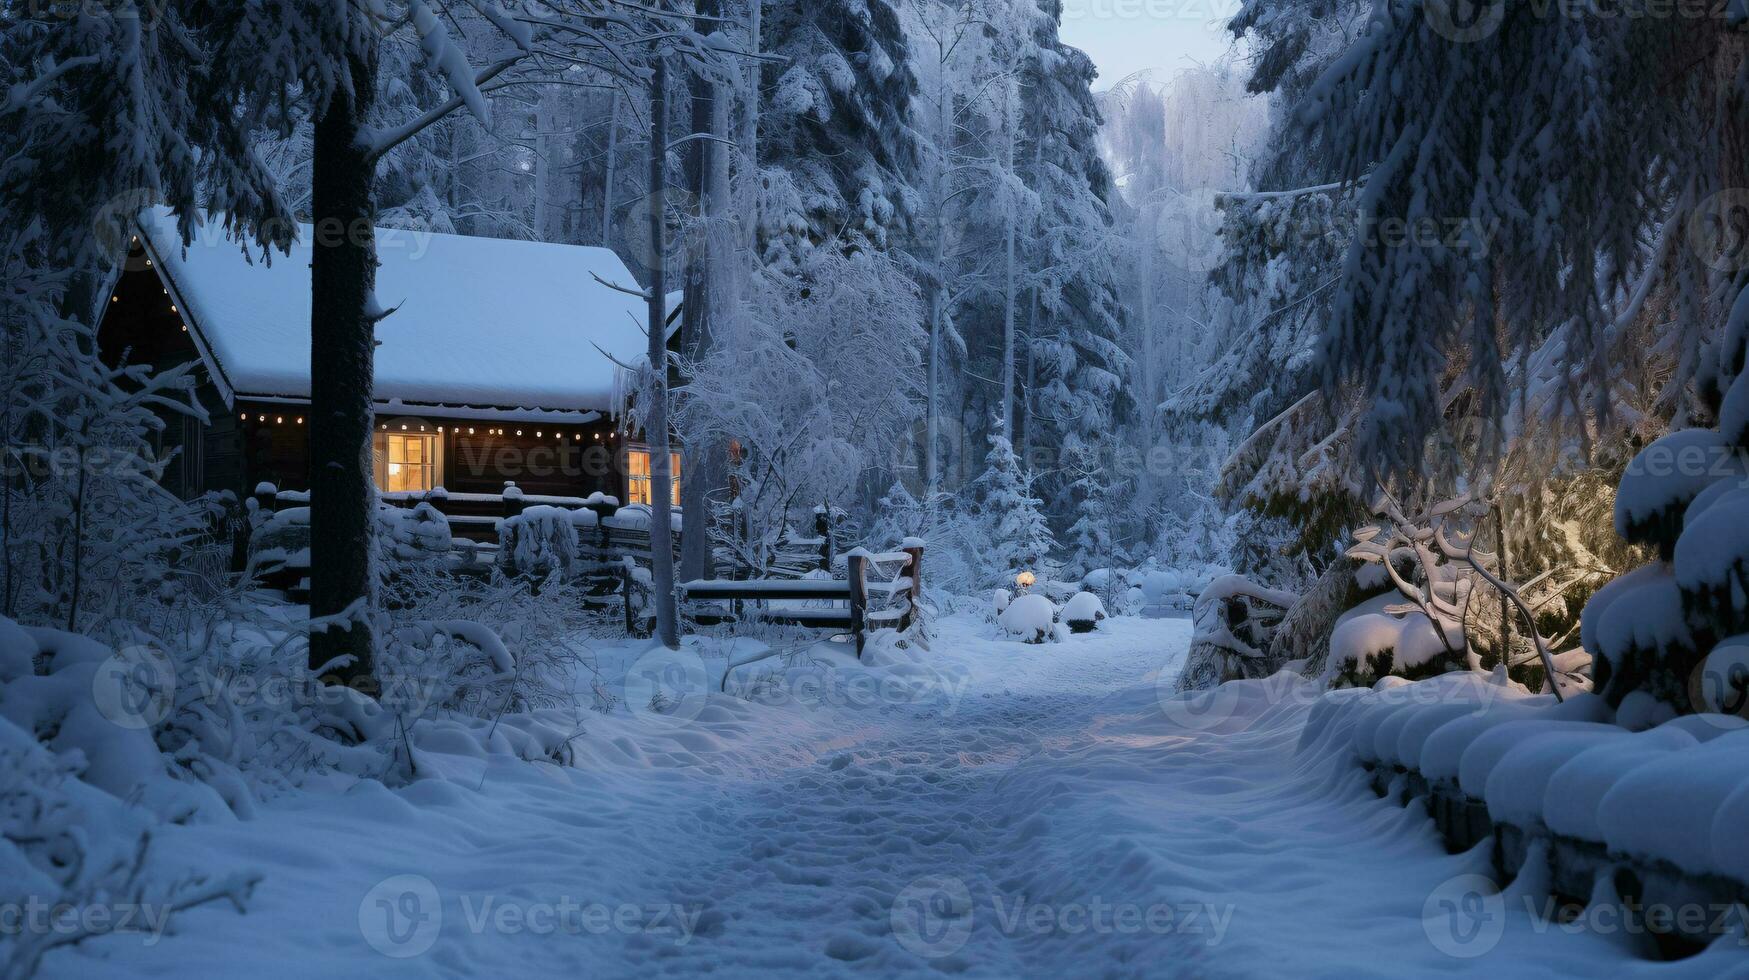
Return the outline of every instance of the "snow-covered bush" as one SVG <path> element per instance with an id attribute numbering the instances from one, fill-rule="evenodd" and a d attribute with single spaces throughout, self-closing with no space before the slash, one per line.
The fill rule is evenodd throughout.
<path id="1" fill-rule="evenodd" d="M 1085 591 L 1076 594 L 1063 606 L 1060 619 L 1073 633 L 1084 633 L 1094 631 L 1099 623 L 1108 618 L 1104 605 L 1094 593 Z"/>
<path id="2" fill-rule="evenodd" d="M 1240 576 L 1232 575 L 1215 580 L 1195 599 L 1192 616 L 1194 631 L 1190 653 L 1176 686 L 1179 692 L 1204 690 L 1232 680 L 1262 678 L 1275 674 L 1283 662 L 1270 654 L 1272 635 L 1289 608 L 1298 600 L 1294 594 L 1262 587 Z"/>
<path id="3" fill-rule="evenodd" d="M 539 581 L 570 574 L 576 569 L 580 553 L 579 537 L 570 511 L 551 505 L 526 508 L 522 513 L 500 521 L 498 528 L 500 545 L 498 555 L 499 568 L 507 577 L 532 579 Z M 649 527 L 646 510 L 643 527 Z"/>
<path id="4" fill-rule="evenodd" d="M 998 624 L 1005 633 L 1026 643 L 1039 644 L 1055 638 L 1057 609 L 1047 597 L 1036 594 L 1029 594 L 1016 597 L 998 617 Z"/>
<path id="5" fill-rule="evenodd" d="M 1370 565 L 1357 559 L 1344 556 L 1331 564 L 1305 595 L 1291 607 L 1272 637 L 1272 652 L 1286 663 L 1301 663 L 1306 674 L 1313 677 L 1321 677 L 1329 654 L 1331 636 L 1340 618 L 1368 600 L 1394 590 L 1389 579 L 1377 565 Z"/>
<path id="6" fill-rule="evenodd" d="M 1396 593 L 1387 593 L 1348 611 L 1336 621 L 1328 641 L 1328 652 L 1321 678 L 1332 687 L 1369 687 L 1385 677 L 1396 676 L 1413 680 L 1465 669 L 1469 666 L 1462 628 L 1442 619 L 1438 628 L 1425 612 L 1403 601 Z"/>
<path id="7" fill-rule="evenodd" d="M 78 753 L 50 753 L 27 731 L 0 717 L 0 904 L 15 911 L 37 908 L 52 910 L 56 928 L 29 927 L 35 923 L 17 923 L 0 933 L 0 975 L 23 978 L 35 975 L 43 956 L 53 950 L 111 933 L 162 928 L 166 922 L 122 921 L 116 911 L 129 908 L 170 915 L 210 902 L 227 901 L 240 913 L 258 876 L 245 872 L 218 876 L 208 871 L 166 866 L 151 850 L 153 814 L 84 781 Z M 0 630 L 12 626 L 0 620 Z"/>
<path id="8" fill-rule="evenodd" d="M 422 501 L 410 510 L 386 505 L 378 508 L 378 542 L 383 551 L 383 559 L 389 561 L 418 561 L 447 555 L 455 548 L 449 521 L 432 503 Z"/>
<path id="9" fill-rule="evenodd" d="M 1729 650 L 1732 638 L 1749 630 L 1749 455 L 1737 440 L 1714 430 L 1681 430 L 1643 448 L 1626 469 L 1616 500 L 1615 525 L 1623 539 L 1655 548 L 1659 559 L 1617 578 L 1593 595 L 1582 616 L 1582 643 L 1595 657 L 1594 688 L 1614 705 L 1623 705 L 1628 697 L 1642 692 L 1681 714 L 1700 709 L 1706 702 L 1695 695 L 1697 683 L 1714 649 Z M 1748 374 L 1738 376 L 1724 399 L 1735 413 L 1749 384 Z M 1736 429 L 1739 420 L 1725 412 L 1725 421 Z"/>

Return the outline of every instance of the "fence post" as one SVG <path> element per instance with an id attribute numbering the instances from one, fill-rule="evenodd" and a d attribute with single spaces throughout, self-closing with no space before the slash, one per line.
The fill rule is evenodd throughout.
<path id="1" fill-rule="evenodd" d="M 904 619 L 903 629 L 908 629 L 917 622 L 921 608 L 922 582 L 922 571 L 925 543 L 921 538 L 909 537 L 903 540 L 902 548 L 910 557 L 908 569 L 911 582 L 909 593 L 910 607 Z"/>
<path id="2" fill-rule="evenodd" d="M 860 547 L 847 554 L 850 616 L 856 654 L 859 661 L 863 653 L 866 632 L 867 588 L 866 576 L 869 552 Z"/>
<path id="3" fill-rule="evenodd" d="M 519 516 L 525 510 L 525 503 L 523 493 L 514 481 L 506 481 L 502 493 L 503 516 L 507 518 Z"/>
<path id="4" fill-rule="evenodd" d="M 265 516 L 275 513 L 278 509 L 278 486 L 268 482 L 261 482 L 256 486 L 254 494 L 258 507 L 258 513 Z"/>
<path id="5" fill-rule="evenodd" d="M 833 541 L 831 527 L 829 507 L 824 504 L 815 510 L 815 528 L 816 536 L 822 540 L 819 547 L 820 555 L 821 569 L 830 572 L 833 561 Z"/>
<path id="6" fill-rule="evenodd" d="M 635 620 L 632 602 L 633 586 L 633 575 L 630 566 L 621 564 L 622 590 L 624 605 L 625 631 L 628 637 L 635 636 Z"/>

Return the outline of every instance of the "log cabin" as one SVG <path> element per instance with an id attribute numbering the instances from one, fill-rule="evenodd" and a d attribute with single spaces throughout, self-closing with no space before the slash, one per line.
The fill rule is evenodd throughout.
<path id="1" fill-rule="evenodd" d="M 624 424 L 624 365 L 640 362 L 647 350 L 644 301 L 606 284 L 640 288 L 620 258 L 609 249 L 377 228 L 379 304 L 393 312 L 377 324 L 373 472 L 385 500 L 411 501 L 434 495 L 449 499 L 444 511 L 495 514 L 508 485 L 527 502 L 575 502 L 599 493 L 630 505 L 650 502 L 650 452 Z M 231 491 L 242 499 L 264 483 L 292 493 L 308 488 L 311 228 L 301 225 L 292 254 L 252 255 L 212 220 L 199 224 L 186 246 L 169 211 L 142 212 L 126 258 L 107 293 L 98 339 L 105 361 L 166 368 L 198 360 L 199 397 L 210 419 L 168 418 L 158 451 L 175 454 L 163 478 L 168 489 L 188 499 L 208 491 Z M 672 344 L 680 312 L 674 295 L 666 327 Z"/>

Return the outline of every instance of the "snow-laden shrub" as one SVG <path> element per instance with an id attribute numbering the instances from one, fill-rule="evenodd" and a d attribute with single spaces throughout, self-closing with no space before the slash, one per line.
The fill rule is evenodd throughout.
<path id="1" fill-rule="evenodd" d="M 1293 594 L 1263 587 L 1234 574 L 1216 580 L 1196 598 L 1192 615 L 1194 630 L 1191 649 L 1176 687 L 1181 692 L 1209 689 L 1231 680 L 1263 678 L 1276 673 L 1281 663 L 1269 653 L 1272 635 L 1289 608 L 1298 600 Z"/>
<path id="2" fill-rule="evenodd" d="M 383 559 L 393 561 L 416 561 L 447 555 L 454 549 L 454 543 L 448 519 L 430 502 L 419 502 L 412 510 L 384 505 L 378 509 L 378 542 L 383 551 Z"/>
<path id="3" fill-rule="evenodd" d="M 508 577 L 544 580 L 555 575 L 564 576 L 576 570 L 580 552 L 579 536 L 570 511 L 549 505 L 526 508 L 522 513 L 500 521 L 498 528 L 500 543 L 498 558 L 499 568 Z M 648 527 L 647 513 L 644 526 Z"/>
<path id="4" fill-rule="evenodd" d="M 1716 632 L 1732 633 L 1749 619 L 1749 487 L 1736 481 L 1721 480 L 1698 495 L 1685 511 L 1683 529 L 1675 545 L 1672 567 L 1676 582 L 1684 597 L 1689 611 Z"/>
<path id="5" fill-rule="evenodd" d="M 1029 594 L 1016 597 L 998 618 L 998 624 L 1005 633 L 1026 643 L 1039 644 L 1055 638 L 1057 609 L 1047 597 L 1036 594 Z"/>
<path id="6" fill-rule="evenodd" d="M 1307 594 L 1293 604 L 1273 635 L 1271 654 L 1285 663 L 1302 662 L 1305 675 L 1321 677 L 1330 652 L 1331 636 L 1339 619 L 1350 610 L 1379 595 L 1395 591 L 1389 579 L 1378 572 L 1377 567 L 1346 556 L 1332 563 Z"/>
<path id="7" fill-rule="evenodd" d="M 1628 695 L 1638 690 L 1675 707 L 1686 704 L 1688 679 L 1704 657 L 1697 651 L 1702 645 L 1690 628 L 1683 604 L 1683 594 L 1669 565 L 1658 560 L 1619 577 L 1596 592 L 1582 614 L 1582 643 L 1593 655 L 1593 690 L 1618 707 Z"/>
<path id="8" fill-rule="evenodd" d="M 1741 377 L 1727 396 L 1730 410 L 1720 412 L 1732 435 L 1712 430 L 1686 430 L 1669 435 L 1642 450 L 1622 478 L 1616 504 L 1616 528 L 1625 540 L 1656 546 L 1660 559 L 1616 578 L 1593 595 L 1582 615 L 1582 643 L 1595 657 L 1594 688 L 1616 706 L 1641 693 L 1682 714 L 1697 710 L 1705 702 L 1695 691 L 1713 650 L 1729 647 L 1720 640 L 1749 630 L 1749 457 L 1740 446 Z"/>
<path id="9" fill-rule="evenodd" d="M 1445 623 L 1443 636 L 1425 613 L 1403 603 L 1394 593 L 1386 593 L 1351 610 L 1338 619 L 1330 635 L 1328 651 L 1321 677 L 1331 687 L 1370 687 L 1389 675 L 1415 680 L 1468 668 L 1467 652 L 1461 626 Z"/>
<path id="10" fill-rule="evenodd" d="M 185 867 L 169 867 L 151 851 L 152 813 L 85 782 L 78 755 L 48 752 L 28 731 L 0 717 L 0 905 L 25 915 L 32 908 L 53 909 L 56 929 L 20 922 L 0 932 L 0 975 L 19 978 L 35 975 L 45 954 L 102 935 L 162 928 L 167 921 L 148 922 L 136 915 L 123 922 L 117 911 L 150 909 L 155 916 L 173 916 L 189 908 L 223 899 L 241 911 L 258 876 L 245 872 L 221 876 Z"/>
<path id="11" fill-rule="evenodd" d="M 1097 628 L 1098 623 L 1108 618 L 1104 605 L 1095 593 L 1083 591 L 1073 596 L 1064 606 L 1060 617 L 1073 633 L 1083 633 L 1090 632 Z"/>
<path id="12" fill-rule="evenodd" d="M 309 568 L 311 546 L 310 508 L 306 506 L 288 508 L 264 514 L 254 507 L 255 502 L 252 497 L 249 502 L 251 517 L 251 532 L 249 541 L 248 568 L 255 575 L 271 573 L 282 568 Z"/>
<path id="13" fill-rule="evenodd" d="M 1722 483 L 1749 486 L 1749 461 L 1716 430 L 1691 429 L 1671 433 L 1645 447 L 1629 465 L 1620 482 L 1615 503 L 1615 524 L 1618 534 L 1630 543 L 1655 545 L 1665 561 L 1671 560 L 1683 528 L 1686 509 L 1701 495 Z"/>

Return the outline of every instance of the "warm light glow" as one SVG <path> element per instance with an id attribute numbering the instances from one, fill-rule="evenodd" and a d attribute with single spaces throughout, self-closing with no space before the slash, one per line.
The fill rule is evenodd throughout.
<path id="1" fill-rule="evenodd" d="M 1036 577 L 1034 573 L 1030 571 L 1023 571 L 1017 575 L 1016 580 L 1017 586 L 1023 589 L 1028 589 L 1036 584 Z"/>

